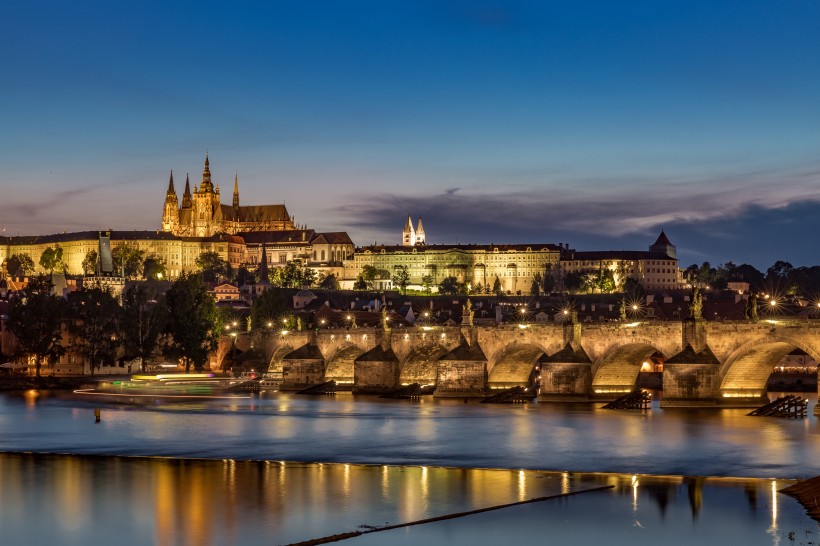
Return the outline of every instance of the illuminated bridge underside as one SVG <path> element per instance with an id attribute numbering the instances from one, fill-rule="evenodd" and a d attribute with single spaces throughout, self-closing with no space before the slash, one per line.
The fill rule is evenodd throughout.
<path id="1" fill-rule="evenodd" d="M 281 345 L 276 348 L 268 364 L 267 373 L 278 374 L 281 379 L 283 371 L 283 357 L 294 350 L 290 345 Z"/>
<path id="2" fill-rule="evenodd" d="M 730 363 L 721 384 L 721 390 L 724 394 L 729 393 L 745 393 L 755 395 L 760 395 L 766 391 L 766 383 L 775 365 L 786 355 L 796 347 L 784 342 L 773 342 L 759 345 L 748 352 L 739 356 L 734 362 Z"/>
<path id="3" fill-rule="evenodd" d="M 365 351 L 356 346 L 348 346 L 338 351 L 334 356 L 330 358 L 327 364 L 325 376 L 326 381 L 335 381 L 340 384 L 353 384 L 354 380 L 354 360 L 365 352 Z"/>
<path id="4" fill-rule="evenodd" d="M 437 345 L 429 345 L 420 347 L 412 352 L 405 361 L 400 373 L 400 384 L 407 384 L 418 383 L 422 385 L 435 384 L 437 376 L 437 363 L 440 358 L 448 352 L 444 347 Z"/>
<path id="5" fill-rule="evenodd" d="M 648 360 L 651 355 L 657 351 L 653 346 L 639 343 L 635 343 L 619 347 L 604 357 L 593 377 L 592 388 L 594 394 L 607 393 L 619 393 L 628 392 L 634 389 L 641 366 L 644 361 Z"/>
<path id="6" fill-rule="evenodd" d="M 538 359 L 545 354 L 542 349 L 534 345 L 518 345 L 506 349 L 498 359 L 489 374 L 489 388 L 496 389 L 511 388 L 517 386 L 528 386 L 533 371 Z"/>

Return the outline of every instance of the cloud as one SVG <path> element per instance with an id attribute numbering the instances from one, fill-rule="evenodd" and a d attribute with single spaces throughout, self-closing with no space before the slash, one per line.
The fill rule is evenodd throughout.
<path id="1" fill-rule="evenodd" d="M 791 171 L 767 171 L 733 174 L 705 179 L 664 179 L 652 184 L 642 181 L 612 186 L 600 180 L 577 181 L 559 189 L 486 192 L 452 187 L 434 195 L 409 195 L 384 192 L 328 211 L 356 235 L 357 230 L 367 234 L 366 240 L 376 239 L 388 243 L 397 243 L 406 215 L 422 216 L 429 243 L 550 242 L 568 242 L 577 249 L 645 249 L 664 228 L 679 246 L 682 260 L 707 260 L 719 263 L 729 260 L 769 266 L 775 259 L 788 259 L 798 263 L 820 263 L 806 243 L 807 235 L 820 227 L 820 169 L 804 168 Z"/>

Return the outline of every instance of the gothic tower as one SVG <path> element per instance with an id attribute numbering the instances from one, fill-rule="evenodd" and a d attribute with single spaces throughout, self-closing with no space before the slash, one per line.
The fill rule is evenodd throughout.
<path id="1" fill-rule="evenodd" d="M 415 232 L 415 244 L 420 245 L 426 245 L 426 238 L 423 226 L 421 217 L 419 217 L 418 222 L 418 226 Z"/>
<path id="2" fill-rule="evenodd" d="M 412 224 L 412 218 L 408 215 L 407 221 L 403 230 L 402 235 L 402 246 L 414 246 L 416 240 L 415 231 Z"/>
<path id="3" fill-rule="evenodd" d="M 192 208 L 192 200 L 190 188 L 189 176 L 186 172 L 186 180 L 184 192 L 182 199 L 181 207 L 184 209 L 188 209 Z"/>
<path id="4" fill-rule="evenodd" d="M 239 201 L 238 178 L 238 172 L 235 176 L 235 179 L 233 195 L 233 207 L 238 210 L 240 205 L 239 206 Z"/>
<path id="5" fill-rule="evenodd" d="M 206 153 L 205 163 L 202 177 L 202 181 L 198 189 L 193 192 L 193 231 L 192 235 L 198 237 L 207 237 L 213 234 L 214 230 L 212 225 L 214 213 L 216 208 L 219 204 L 219 198 L 218 194 L 215 190 L 211 178 L 208 154 Z"/>
<path id="6" fill-rule="evenodd" d="M 670 242 L 663 229 L 654 244 L 650 245 L 649 250 L 654 253 L 663 254 L 671 258 L 676 258 L 676 247 Z"/>
<path id="7" fill-rule="evenodd" d="M 171 171 L 168 189 L 166 194 L 162 222 L 162 231 L 175 231 L 179 224 L 179 205 L 177 196 L 175 192 L 173 181 L 173 172 Z"/>

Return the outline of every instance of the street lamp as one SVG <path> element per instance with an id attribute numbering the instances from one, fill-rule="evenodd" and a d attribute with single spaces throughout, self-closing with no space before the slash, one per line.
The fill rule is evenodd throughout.
<path id="1" fill-rule="evenodd" d="M 231 332 L 230 334 L 232 342 L 231 345 L 231 368 L 232 370 L 235 366 L 235 349 L 237 336 L 237 332 Z"/>

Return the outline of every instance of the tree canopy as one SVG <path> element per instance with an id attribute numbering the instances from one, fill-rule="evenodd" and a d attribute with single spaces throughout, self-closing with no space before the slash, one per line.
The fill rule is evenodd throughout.
<path id="1" fill-rule="evenodd" d="M 53 363 L 66 351 L 61 345 L 61 326 L 65 311 L 65 301 L 52 293 L 53 285 L 48 275 L 40 275 L 31 278 L 25 288 L 9 300 L 6 326 L 14 335 L 19 345 L 20 352 L 27 356 L 34 357 L 36 376 L 40 377 L 42 362 Z"/>
<path id="2" fill-rule="evenodd" d="M 192 364 L 196 370 L 201 370 L 206 362 L 210 351 L 215 349 L 222 326 L 215 303 L 200 275 L 193 273 L 185 273 L 178 278 L 166 293 L 166 300 L 169 312 L 165 332 L 172 338 L 166 352 L 170 356 L 182 359 L 187 372 Z"/>
<path id="3" fill-rule="evenodd" d="M 119 319 L 122 310 L 117 301 L 109 291 L 98 288 L 84 288 L 69 294 L 68 303 L 70 321 L 68 323 L 69 330 L 73 335 L 74 343 L 79 353 L 89 365 L 92 373 L 103 364 L 112 364 L 116 361 L 117 352 L 120 342 L 117 336 Z"/>
<path id="4" fill-rule="evenodd" d="M 199 255 L 195 262 L 196 266 L 201 270 L 203 280 L 207 282 L 224 282 L 232 277 L 232 270 L 230 265 L 225 259 L 221 258 L 217 252 L 213 251 L 207 251 Z"/>

